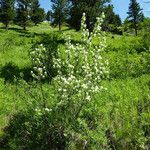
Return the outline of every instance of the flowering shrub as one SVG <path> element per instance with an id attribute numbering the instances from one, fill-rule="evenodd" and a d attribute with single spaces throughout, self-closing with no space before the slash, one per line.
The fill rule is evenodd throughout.
<path id="1" fill-rule="evenodd" d="M 52 78 L 56 76 L 56 71 L 53 67 L 53 57 L 56 57 L 57 55 L 57 49 L 58 45 L 60 42 L 60 35 L 55 33 L 50 33 L 52 34 L 44 35 L 39 39 L 35 40 L 35 42 L 34 42 L 31 50 L 29 54 L 31 58 L 32 62 L 32 68 L 33 68 L 31 72 L 33 78 L 39 81 L 48 79 L 50 82 Z"/>
<path id="2" fill-rule="evenodd" d="M 98 17 L 93 32 L 90 33 L 86 26 L 86 17 L 84 12 L 81 22 L 82 38 L 82 44 L 76 43 L 78 44 L 72 45 L 70 37 L 67 38 L 66 47 L 65 51 L 58 50 L 58 58 L 54 58 L 54 68 L 57 68 L 57 77 L 55 77 L 53 81 L 57 98 L 56 110 L 60 111 L 62 118 L 64 118 L 69 125 L 78 127 L 76 125 L 82 126 L 87 129 L 88 124 L 82 116 L 82 111 L 93 99 L 95 94 L 99 92 L 104 89 L 101 83 L 103 78 L 108 75 L 107 67 L 108 61 L 103 58 L 103 53 L 106 47 L 106 42 L 105 33 L 101 31 L 101 26 L 103 22 L 104 15 L 103 13 L 101 18 Z M 97 43 L 93 42 L 97 40 Z M 64 110 L 62 111 L 59 110 Z M 70 127 L 73 128 L 75 127 Z"/>
<path id="3" fill-rule="evenodd" d="M 64 132 L 64 135 L 74 137 L 72 133 L 77 134 L 71 129 L 75 128 L 79 128 L 80 125 L 82 128 L 86 128 L 90 125 L 86 121 L 85 115 L 81 113 L 87 105 L 93 101 L 94 95 L 102 90 L 105 90 L 101 84 L 103 78 L 108 75 L 107 67 L 108 61 L 103 58 L 103 54 L 106 47 L 106 42 L 105 33 L 101 31 L 101 27 L 104 18 L 104 14 L 99 18 L 98 16 L 93 32 L 89 32 L 89 31 L 86 27 L 86 17 L 84 12 L 81 22 L 82 38 L 82 44 L 78 43 L 74 45 L 71 42 L 70 37 L 67 37 L 66 44 L 66 48 L 62 52 L 59 48 L 57 57 L 53 57 L 53 66 L 57 71 L 57 76 L 53 79 L 53 83 L 56 95 L 57 102 L 55 107 L 49 110 L 55 112 L 56 118 L 59 118 L 59 121 L 65 121 L 66 125 Z M 46 50 L 42 44 L 40 46 L 30 53 L 32 58 L 33 66 L 33 71 L 31 72 L 32 76 L 40 81 L 48 75 L 46 65 L 45 67 L 46 55 Z M 50 108 L 45 108 L 48 110 Z M 42 106 L 46 106 L 45 104 Z M 94 119 L 94 115 L 92 118 Z M 78 133 L 81 131 L 77 131 Z M 78 139 L 76 135 L 76 139 Z"/>
<path id="4" fill-rule="evenodd" d="M 16 117 L 16 122 L 21 128 L 16 129 L 18 132 L 12 135 L 8 133 L 9 136 L 13 136 L 9 139 L 14 139 L 15 143 L 19 143 L 22 147 L 22 141 L 24 142 L 23 145 L 27 149 L 32 149 L 35 143 L 40 143 L 40 147 L 42 150 L 44 146 L 49 147 L 49 143 L 53 143 L 53 145 L 50 145 L 52 149 L 63 149 L 67 147 L 70 149 L 76 148 L 77 149 L 86 149 L 90 147 L 93 142 L 95 147 L 97 140 L 101 145 L 101 138 L 100 140 L 96 137 L 99 133 L 97 129 L 98 123 L 98 114 L 96 114 L 96 109 L 94 105 L 94 96 L 101 91 L 106 89 L 102 87 L 102 81 L 104 77 L 108 75 L 107 66 L 108 62 L 103 56 L 106 45 L 105 33 L 101 31 L 101 26 L 103 21 L 104 15 L 103 13 L 101 18 L 98 17 L 93 32 L 90 33 L 85 24 L 86 20 L 85 14 L 84 13 L 81 21 L 82 39 L 82 44 L 76 43 L 78 44 L 72 45 L 70 37 L 67 37 L 66 48 L 62 52 L 59 48 L 57 57 L 53 57 L 53 68 L 57 71 L 57 75 L 52 81 L 52 85 L 54 85 L 54 93 L 56 101 L 51 108 L 47 104 L 48 99 L 45 95 L 42 84 L 40 84 L 41 87 L 38 99 L 44 103 L 40 105 L 36 109 L 28 108 L 27 114 L 22 112 L 20 118 L 20 115 Z M 32 60 L 33 67 L 33 71 L 31 71 L 32 76 L 39 81 L 41 81 L 49 75 L 47 67 L 46 62 L 48 58 L 46 48 L 41 44 L 39 47 L 34 49 L 30 53 Z M 37 138 L 33 140 L 31 140 L 33 136 L 36 136 Z M 25 135 L 19 134 L 22 130 Z M 31 129 L 26 131 L 26 128 Z M 58 148 L 63 145 L 63 148 Z M 21 129 L 23 125 L 24 129 Z M 42 142 L 45 145 L 41 145 Z M 23 119 L 19 120 L 21 118 Z"/>
<path id="5" fill-rule="evenodd" d="M 86 30 L 86 23 L 85 25 L 86 18 L 84 13 L 83 15 L 81 25 L 82 33 L 83 37 L 82 39 L 84 44 L 83 45 L 79 44 L 73 45 L 70 38 L 68 38 L 65 51 L 64 50 L 65 55 L 63 56 L 62 52 L 58 49 L 58 58 L 54 59 L 54 67 L 56 67 L 58 71 L 58 75 L 57 76 L 54 80 L 57 87 L 58 99 L 60 100 L 58 104 L 59 105 L 64 105 L 69 101 L 76 101 L 78 100 L 79 102 L 84 101 L 84 104 L 85 103 L 89 102 L 92 98 L 93 94 L 98 92 L 104 88 L 101 85 L 102 78 L 108 73 L 106 66 L 108 63 L 107 61 L 103 60 L 102 56 L 102 52 L 104 51 L 106 44 L 106 40 L 104 34 L 104 32 L 101 32 L 101 25 L 103 21 L 104 15 L 103 13 L 102 18 L 97 18 L 97 22 L 95 26 L 94 31 L 90 34 L 87 28 Z M 98 46 L 97 44 L 95 45 L 93 41 L 96 37 L 98 40 Z M 78 105 L 77 108 L 79 108 Z"/>
<path id="6" fill-rule="evenodd" d="M 30 52 L 30 54 L 32 61 L 33 67 L 33 71 L 31 71 L 31 75 L 34 76 L 32 77 L 38 80 L 40 80 L 44 79 L 47 75 L 47 71 L 45 66 L 46 56 L 47 58 L 46 53 L 46 49 L 43 45 L 42 43 L 38 48 L 36 48 Z"/>

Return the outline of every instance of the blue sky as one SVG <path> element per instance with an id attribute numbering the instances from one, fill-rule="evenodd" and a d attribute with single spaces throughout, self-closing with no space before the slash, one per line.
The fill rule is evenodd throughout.
<path id="1" fill-rule="evenodd" d="M 127 17 L 127 13 L 126 13 L 128 10 L 130 0 L 112 0 L 112 3 L 114 7 L 114 11 L 118 14 L 119 14 L 122 20 L 123 20 Z M 141 8 L 143 8 L 144 15 L 147 17 L 150 17 L 150 2 L 149 4 L 147 3 L 143 3 L 149 0 L 137 0 L 140 4 Z M 45 9 L 45 11 L 47 11 L 51 9 L 51 4 L 50 0 L 40 0 L 41 7 Z"/>

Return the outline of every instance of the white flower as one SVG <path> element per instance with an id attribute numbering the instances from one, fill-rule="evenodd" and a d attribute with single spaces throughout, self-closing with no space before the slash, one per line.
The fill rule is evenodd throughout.
<path id="1" fill-rule="evenodd" d="M 63 92 L 66 92 L 68 90 L 64 89 L 63 88 Z"/>
<path id="2" fill-rule="evenodd" d="M 105 18 L 105 14 L 103 12 L 102 14 L 102 18 Z"/>
<path id="3" fill-rule="evenodd" d="M 83 13 L 83 17 L 84 16 L 87 14 Z"/>
<path id="4" fill-rule="evenodd" d="M 90 101 L 91 99 L 92 98 L 88 95 L 86 98 L 86 100 Z"/>
<path id="5" fill-rule="evenodd" d="M 58 102 L 57 109 L 60 105 L 64 105 L 67 104 L 71 102 L 72 104 L 77 102 L 82 103 L 85 99 L 88 102 L 92 100 L 93 93 L 94 94 L 98 92 L 102 89 L 101 85 L 102 77 L 107 71 L 105 64 L 103 60 L 103 56 L 101 52 L 105 49 L 106 45 L 106 38 L 103 38 L 104 33 L 101 30 L 101 26 L 103 19 L 99 17 L 92 33 L 89 34 L 89 30 L 87 29 L 86 22 L 86 16 L 84 12 L 83 15 L 81 22 L 82 38 L 82 40 L 84 44 L 77 44 L 73 45 L 69 37 L 66 43 L 66 47 L 63 51 L 65 52 L 63 53 L 62 54 L 60 50 L 58 50 L 58 59 L 54 58 L 54 66 L 55 68 L 56 66 L 58 75 L 55 77 L 54 82 L 56 89 L 58 93 Z M 95 37 L 100 41 L 96 47 L 94 41 Z M 43 68 L 42 73 L 47 69 L 43 67 L 40 68 Z M 42 60 L 41 63 L 43 63 Z"/>
<path id="6" fill-rule="evenodd" d="M 99 87 L 97 85 L 95 88 L 95 92 L 98 92 L 99 91 Z"/>
<path id="7" fill-rule="evenodd" d="M 65 79 L 64 78 L 64 83 L 67 84 L 69 84 L 69 82 Z"/>
<path id="8" fill-rule="evenodd" d="M 50 112 L 53 110 L 51 109 L 45 108 L 45 111 Z"/>
<path id="9" fill-rule="evenodd" d="M 42 68 L 38 68 L 38 71 L 41 75 L 43 71 L 43 69 Z"/>
<path id="10" fill-rule="evenodd" d="M 34 70 L 37 70 L 37 67 L 33 67 Z"/>
<path id="11" fill-rule="evenodd" d="M 86 84 L 84 84 L 83 83 L 82 88 L 87 89 L 88 88 Z"/>

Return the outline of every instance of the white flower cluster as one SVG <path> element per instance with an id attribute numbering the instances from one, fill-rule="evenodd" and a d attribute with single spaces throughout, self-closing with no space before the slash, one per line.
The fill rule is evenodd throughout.
<path id="1" fill-rule="evenodd" d="M 52 109 L 50 109 L 46 107 L 47 108 L 42 109 L 38 108 L 35 109 L 35 112 L 38 113 L 36 114 L 40 116 L 43 115 L 46 111 L 47 113 L 52 112 Z"/>
<path id="2" fill-rule="evenodd" d="M 84 12 L 81 23 L 82 34 L 83 36 L 82 40 L 82 42 L 80 45 L 79 43 L 74 45 L 71 43 L 71 39 L 69 37 L 66 43 L 66 48 L 63 52 L 60 50 L 58 50 L 58 58 L 54 60 L 54 68 L 57 68 L 58 72 L 58 76 L 54 79 L 54 83 L 56 84 L 58 94 L 58 98 L 59 100 L 58 105 L 65 105 L 69 103 L 75 104 L 72 106 L 74 107 L 78 107 L 79 105 L 78 104 L 83 102 L 88 103 L 86 102 L 91 101 L 92 97 L 93 94 L 99 92 L 102 88 L 101 83 L 102 79 L 108 72 L 106 68 L 108 62 L 103 59 L 102 54 L 106 47 L 106 42 L 105 33 L 101 31 L 101 26 L 103 22 L 104 14 L 102 14 L 102 17 L 98 18 L 94 28 L 93 32 L 90 33 L 88 29 L 86 27 L 86 17 Z"/>
<path id="3" fill-rule="evenodd" d="M 36 48 L 30 52 L 30 54 L 32 61 L 33 67 L 33 71 L 31 71 L 31 75 L 34 76 L 32 77 L 38 80 L 44 79 L 47 75 L 47 73 L 46 68 L 44 64 L 46 53 L 46 49 L 43 45 L 42 43 L 38 48 Z"/>

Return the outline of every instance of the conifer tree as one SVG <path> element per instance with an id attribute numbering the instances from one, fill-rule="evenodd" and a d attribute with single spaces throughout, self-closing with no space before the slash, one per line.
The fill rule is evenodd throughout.
<path id="1" fill-rule="evenodd" d="M 141 23 L 143 20 L 144 16 L 142 12 L 142 8 L 141 10 L 139 3 L 135 0 L 130 0 L 129 9 L 128 13 L 127 11 L 128 17 L 129 22 L 131 22 L 132 26 L 133 29 L 134 27 L 135 32 L 136 37 L 138 33 L 139 23 Z"/>
<path id="2" fill-rule="evenodd" d="M 48 11 L 46 15 L 46 19 L 48 22 L 52 22 L 52 12 L 50 11 Z"/>
<path id="3" fill-rule="evenodd" d="M 0 1 L 0 22 L 1 20 L 1 15 L 2 11 L 1 0 Z"/>
<path id="4" fill-rule="evenodd" d="M 105 11 L 105 18 L 102 28 L 103 26 L 103 30 L 112 32 L 116 33 L 120 33 L 120 30 L 119 32 L 118 27 L 120 27 L 122 23 L 121 20 L 120 16 L 116 14 L 115 13 L 113 9 L 113 5 L 109 5 L 105 8 L 104 13 Z"/>
<path id="5" fill-rule="evenodd" d="M 62 25 L 65 21 L 68 15 L 68 12 L 69 8 L 68 10 L 69 3 L 68 5 L 68 0 L 51 0 L 52 4 L 53 16 L 53 23 L 54 25 L 58 25 L 59 26 L 59 30 L 60 32 L 61 28 Z"/>
<path id="6" fill-rule="evenodd" d="M 2 22 L 5 26 L 6 29 L 8 29 L 8 26 L 11 20 L 12 22 L 13 19 L 15 14 L 14 11 L 14 0 L 0 0 L 0 7 L 1 5 L 0 10 L 0 18 Z"/>
<path id="7" fill-rule="evenodd" d="M 76 28 L 74 29 L 79 30 L 80 28 L 80 23 L 81 25 L 80 21 L 83 13 L 86 13 L 87 21 L 86 20 L 87 28 L 91 31 L 94 27 L 94 25 L 96 21 L 96 17 L 99 17 L 102 12 L 104 11 L 105 5 L 107 3 L 111 1 L 112 0 L 68 0 L 70 1 L 72 6 L 70 12 L 70 19 L 68 21 L 71 27 Z"/>
<path id="8" fill-rule="evenodd" d="M 45 17 L 45 14 L 44 9 L 40 8 L 39 0 L 34 0 L 32 1 L 31 12 L 31 19 L 35 24 L 35 25 L 39 24 L 39 23 L 44 21 Z"/>
<path id="9" fill-rule="evenodd" d="M 30 18 L 29 13 L 30 13 L 31 5 L 31 1 L 33 0 L 17 0 L 18 7 L 17 8 L 16 12 L 15 23 L 22 27 L 23 27 L 24 30 L 26 30 L 26 28 L 29 22 Z"/>

